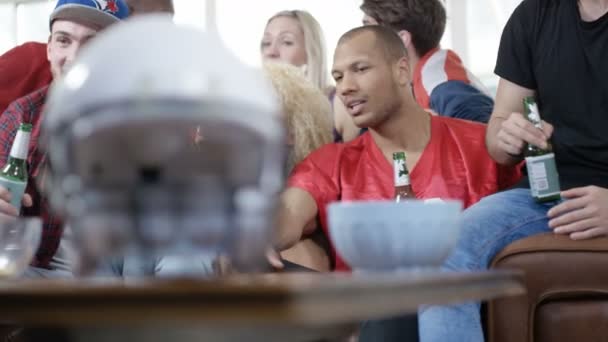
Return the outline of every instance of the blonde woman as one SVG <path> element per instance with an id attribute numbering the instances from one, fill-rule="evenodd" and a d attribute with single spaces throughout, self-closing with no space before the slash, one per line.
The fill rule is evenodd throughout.
<path id="1" fill-rule="evenodd" d="M 279 61 L 299 67 L 305 70 L 306 77 L 316 86 L 323 91 L 329 90 L 330 84 L 327 57 L 324 35 L 319 23 L 309 12 L 301 10 L 280 11 L 271 17 L 267 22 L 261 42 L 260 49 L 264 61 Z"/>
<path id="2" fill-rule="evenodd" d="M 311 152 L 323 145 L 332 141 L 331 105 L 326 96 L 315 86 L 307 80 L 303 72 L 290 64 L 266 62 L 264 68 L 274 87 L 281 102 L 282 111 L 285 119 L 288 134 L 287 141 L 289 152 L 287 157 L 286 176 L 295 165 L 301 161 Z M 309 237 L 305 237 L 292 248 L 281 253 L 282 257 L 290 261 L 320 271 L 330 271 L 330 259 L 325 249 L 326 243 L 324 235 L 320 233 Z"/>
<path id="3" fill-rule="evenodd" d="M 264 61 L 279 61 L 290 64 L 303 69 L 308 79 L 328 97 L 333 107 L 329 117 L 333 119 L 334 135 L 334 141 L 348 141 L 357 137 L 361 130 L 355 126 L 342 103 L 335 95 L 335 89 L 331 84 L 328 73 L 327 52 L 323 32 L 319 23 L 309 12 L 298 10 L 291 10 L 278 12 L 268 20 L 261 43 L 261 53 Z"/>

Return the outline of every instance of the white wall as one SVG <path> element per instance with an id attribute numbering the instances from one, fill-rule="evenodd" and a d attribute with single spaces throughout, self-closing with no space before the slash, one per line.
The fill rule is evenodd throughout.
<path id="1" fill-rule="evenodd" d="M 334 48 L 340 35 L 351 28 L 361 25 L 362 16 L 358 8 L 359 0 L 292 0 L 288 1 L 280 0 L 246 1 L 240 0 L 218 0 L 217 4 L 218 16 L 218 26 L 220 34 L 225 41 L 233 50 L 240 57 L 248 63 L 255 65 L 259 64 L 259 44 L 267 19 L 277 12 L 284 10 L 303 9 L 309 11 L 320 23 L 324 30 L 329 56 L 331 62 Z"/>
<path id="2" fill-rule="evenodd" d="M 217 24 L 221 37 L 237 56 L 247 63 L 253 65 L 259 65 L 259 42 L 267 19 L 277 11 L 289 9 L 304 9 L 309 11 L 319 20 L 325 32 L 330 60 L 333 49 L 340 35 L 348 29 L 360 25 L 362 14 L 359 9 L 360 0 L 266 0 L 258 1 L 236 0 L 216 0 Z M 496 82 L 493 72 L 501 31 L 511 12 L 521 0 L 447 0 L 448 16 L 448 29 L 441 44 L 445 47 L 452 48 L 461 54 L 469 68 L 491 86 Z M 46 41 L 48 34 L 48 16 L 57 0 L 25 0 L 27 2 L 16 6 L 10 3 L 24 0 L 0 0 L 0 54 L 18 44 L 31 40 Z M 176 9 L 176 23 L 196 26 L 201 28 L 205 28 L 205 0 L 174 0 Z"/>

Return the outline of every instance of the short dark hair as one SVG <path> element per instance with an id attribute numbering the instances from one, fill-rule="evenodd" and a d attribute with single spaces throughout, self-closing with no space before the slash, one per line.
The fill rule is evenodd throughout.
<path id="1" fill-rule="evenodd" d="M 380 25 L 388 27 L 396 31 L 407 30 L 411 35 L 413 44 L 417 54 L 421 57 L 438 46 L 445 31 L 446 23 L 446 12 L 445 8 L 440 0 L 364 0 L 360 8 L 365 14 L 377 21 Z"/>
<path id="2" fill-rule="evenodd" d="M 374 25 L 372 26 L 363 26 L 352 29 L 342 35 L 338 42 L 338 46 L 363 33 L 368 32 L 372 33 L 375 38 L 375 45 L 382 50 L 387 60 L 393 62 L 405 57 L 408 58 L 408 52 L 403 42 L 396 32 L 383 26 Z"/>

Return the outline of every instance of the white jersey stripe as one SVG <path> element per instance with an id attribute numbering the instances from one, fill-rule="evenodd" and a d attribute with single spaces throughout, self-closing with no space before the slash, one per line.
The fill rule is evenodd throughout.
<path id="1" fill-rule="evenodd" d="M 426 62 L 423 67 L 421 71 L 421 76 L 422 84 L 429 98 L 434 88 L 448 80 L 448 76 L 445 70 L 446 59 L 447 55 L 447 50 L 439 50 L 431 56 Z"/>

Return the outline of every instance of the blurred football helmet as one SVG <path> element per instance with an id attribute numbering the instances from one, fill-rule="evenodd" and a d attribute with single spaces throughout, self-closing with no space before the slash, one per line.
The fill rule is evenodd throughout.
<path id="1" fill-rule="evenodd" d="M 83 271 L 103 258 L 134 250 L 149 256 L 178 251 L 192 253 L 227 253 L 237 265 L 252 266 L 264 264 L 264 252 L 270 241 L 275 203 L 283 182 L 284 148 L 284 129 L 275 93 L 262 71 L 245 66 L 221 43 L 219 37 L 191 28 L 176 26 L 168 16 L 153 15 L 134 18 L 110 28 L 99 35 L 84 49 L 66 75 L 54 83 L 50 91 L 45 111 L 42 146 L 48 150 L 50 178 L 46 190 L 54 209 L 63 214 L 74 231 L 79 246 Z M 198 127 L 197 144 L 190 135 Z"/>

